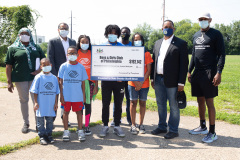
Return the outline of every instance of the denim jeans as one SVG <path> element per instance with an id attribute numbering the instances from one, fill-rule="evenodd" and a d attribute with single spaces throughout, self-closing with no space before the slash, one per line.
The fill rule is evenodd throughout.
<path id="1" fill-rule="evenodd" d="M 39 137 L 48 136 L 52 135 L 53 125 L 53 121 L 54 117 L 50 117 L 44 116 L 46 117 L 37 117 L 37 123 L 38 133 Z M 44 118 L 46 121 L 46 128 L 43 126 L 45 125 Z"/>
<path id="2" fill-rule="evenodd" d="M 175 96 L 177 91 L 177 87 L 169 88 L 167 88 L 164 84 L 164 78 L 159 75 L 156 75 L 155 82 L 154 87 L 155 85 L 155 91 L 158 108 L 159 119 L 158 128 L 160 128 L 162 130 L 166 130 L 167 128 L 166 117 L 167 119 L 167 100 L 169 100 L 170 112 L 170 116 L 168 122 L 169 131 L 171 132 L 178 133 L 178 129 L 180 118 L 180 113 Z"/>
<path id="3" fill-rule="evenodd" d="M 135 87 L 128 85 L 128 89 L 130 97 L 130 100 L 134 100 L 138 101 L 139 100 L 143 101 L 147 101 L 147 96 L 149 91 L 149 87 L 147 88 L 142 88 L 138 91 L 135 90 Z"/>

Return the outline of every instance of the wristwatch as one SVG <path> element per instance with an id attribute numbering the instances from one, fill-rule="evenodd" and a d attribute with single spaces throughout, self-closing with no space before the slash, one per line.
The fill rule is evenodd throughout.
<path id="1" fill-rule="evenodd" d="M 219 71 L 216 72 L 220 74 L 223 72 L 219 70 Z"/>

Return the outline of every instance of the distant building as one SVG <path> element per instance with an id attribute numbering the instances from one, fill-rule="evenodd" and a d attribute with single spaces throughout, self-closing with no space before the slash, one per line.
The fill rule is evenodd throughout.
<path id="1" fill-rule="evenodd" d="M 33 35 L 33 39 L 36 44 L 40 44 L 44 42 L 45 42 L 45 36 L 41 36 L 37 35 L 38 36 Z M 37 43 L 36 41 L 37 39 Z"/>

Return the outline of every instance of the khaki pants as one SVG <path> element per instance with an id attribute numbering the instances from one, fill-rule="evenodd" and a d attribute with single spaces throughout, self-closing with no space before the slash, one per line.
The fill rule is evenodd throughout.
<path id="1" fill-rule="evenodd" d="M 23 82 L 15 82 L 16 87 L 18 91 L 19 99 L 21 107 L 22 117 L 23 115 L 24 124 L 29 124 L 29 111 L 28 107 L 29 95 L 29 90 L 31 86 L 32 82 L 33 81 L 25 81 Z M 33 105 L 34 103 L 34 95 L 31 93 L 30 93 L 32 101 Z M 36 123 L 36 115 L 34 110 L 35 121 Z"/>

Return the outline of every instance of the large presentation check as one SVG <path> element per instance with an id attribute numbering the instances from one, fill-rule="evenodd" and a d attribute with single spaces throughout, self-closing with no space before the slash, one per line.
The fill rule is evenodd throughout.
<path id="1" fill-rule="evenodd" d="M 94 80 L 118 81 L 144 81 L 144 47 L 121 46 L 108 46 L 94 45 L 92 46 L 91 57 L 92 61 L 91 62 L 91 79 Z"/>

